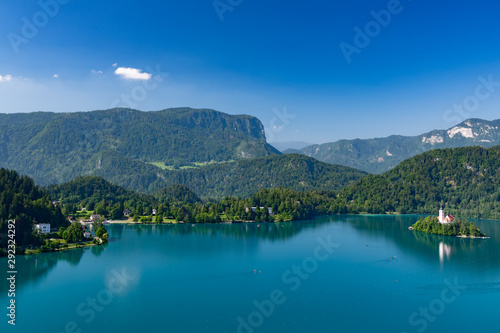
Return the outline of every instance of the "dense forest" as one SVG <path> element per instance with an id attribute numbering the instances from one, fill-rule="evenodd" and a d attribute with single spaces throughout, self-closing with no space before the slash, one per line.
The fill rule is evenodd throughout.
<path id="1" fill-rule="evenodd" d="M 138 204 L 151 206 L 156 204 L 156 200 L 151 196 L 137 193 L 113 184 L 98 176 L 81 176 L 69 182 L 59 185 L 51 185 L 45 188 L 48 194 L 55 200 L 59 200 L 63 206 L 62 210 L 65 215 L 70 215 L 84 207 L 90 211 L 95 210 L 114 217 L 121 217 L 124 207 L 136 207 Z M 112 210 L 115 213 L 111 214 Z"/>
<path id="2" fill-rule="evenodd" d="M 35 241 L 33 234 L 33 224 L 38 223 L 50 223 L 54 228 L 65 227 L 69 225 L 59 208 L 54 206 L 49 196 L 39 187 L 35 185 L 33 180 L 26 176 L 21 176 L 15 171 L 10 171 L 2 168 L 0 171 L 0 248 L 5 248 L 7 244 L 7 226 L 9 220 L 15 220 L 15 238 L 17 246 L 31 243 Z"/>
<path id="3" fill-rule="evenodd" d="M 212 110 L 181 108 L 150 112 L 116 108 L 109 110 L 87 112 L 59 113 L 41 112 L 17 114 L 0 114 L 0 167 L 14 169 L 35 179 L 36 183 L 42 185 L 67 182 L 83 174 L 99 174 L 94 171 L 104 168 L 99 162 L 101 157 L 112 153 L 121 159 L 139 164 L 143 168 L 130 168 L 126 171 L 137 176 L 151 163 L 156 162 L 181 165 L 196 162 L 225 161 L 257 157 L 280 153 L 266 142 L 263 125 L 257 118 L 244 115 L 230 115 Z M 107 170 L 106 179 L 121 175 L 111 168 Z M 156 175 L 157 169 L 151 174 Z"/>
<path id="4" fill-rule="evenodd" d="M 350 213 L 363 212 L 381 214 L 388 212 L 407 214 L 411 213 L 422 214 L 437 214 L 440 205 L 444 204 L 446 212 L 457 216 L 500 219 L 500 146 L 490 148 L 472 147 L 438 150 L 430 151 L 405 161 L 392 170 L 380 176 L 376 175 L 367 176 L 341 192 L 342 204 L 346 205 Z"/>
<path id="5" fill-rule="evenodd" d="M 181 184 L 188 186 L 202 197 L 220 199 L 226 196 L 248 197 L 263 188 L 271 188 L 286 187 L 296 191 L 304 191 L 321 190 L 338 191 L 346 186 L 367 175 L 365 172 L 346 167 L 324 163 L 302 155 L 293 154 L 287 155 L 270 156 L 253 159 L 248 159 L 216 165 L 212 165 L 196 169 L 186 169 L 170 172 L 165 180 L 168 185 Z"/>
<path id="6" fill-rule="evenodd" d="M 283 155 L 275 155 L 258 158 L 219 163 L 193 168 L 185 168 L 178 170 L 161 170 L 156 166 L 144 164 L 121 157 L 114 153 L 103 154 L 94 161 L 100 168 L 88 173 L 100 176 L 109 181 L 132 190 L 151 194 L 167 186 L 179 184 L 187 186 L 197 193 L 201 198 L 212 198 L 219 200 L 226 196 L 235 196 L 248 197 L 262 188 L 288 187 L 296 191 L 329 190 L 337 191 L 363 177 L 367 175 L 365 172 L 346 167 L 324 163 L 309 157 L 297 154 Z"/>
<path id="7" fill-rule="evenodd" d="M 328 191 L 312 191 L 308 192 L 296 191 L 287 188 L 267 189 L 262 189 L 248 198 L 227 197 L 220 201 L 213 201 L 203 202 L 194 192 L 184 185 L 173 185 L 158 191 L 152 195 L 138 194 L 108 182 L 102 178 L 93 176 L 85 176 L 61 185 L 52 185 L 46 188 L 52 197 L 60 201 L 64 214 L 70 215 L 83 208 L 101 215 L 107 218 L 118 219 L 125 218 L 123 212 L 129 210 L 128 215 L 136 221 L 151 223 L 156 222 L 162 222 L 166 219 L 193 223 L 200 222 L 210 223 L 235 220 L 240 221 L 280 221 L 310 218 L 316 215 L 340 212 L 336 204 L 336 193 Z"/>

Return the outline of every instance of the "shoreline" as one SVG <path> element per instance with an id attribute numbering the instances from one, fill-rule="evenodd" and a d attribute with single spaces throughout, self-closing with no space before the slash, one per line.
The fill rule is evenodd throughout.
<path id="1" fill-rule="evenodd" d="M 254 221 L 225 221 L 213 223 L 207 223 L 203 222 L 197 223 L 188 223 L 181 221 L 168 221 L 160 223 L 152 222 L 148 223 L 140 222 L 134 222 L 131 220 L 112 220 L 108 221 L 103 225 L 110 224 L 116 224 L 145 225 L 178 224 L 230 224 L 234 223 L 238 224 L 249 223 L 274 223 L 291 222 L 304 221 L 309 220 L 308 218 L 303 220 L 292 220 L 267 222 L 265 221 L 258 222 Z M 362 213 L 358 214 L 344 214 L 318 215 L 311 218 L 312 219 L 319 217 L 345 216 L 371 216 L 375 217 L 394 216 L 420 216 L 418 217 L 428 216 L 428 214 L 399 214 L 395 213 L 385 214 L 365 214 Z M 486 221 L 499 222 L 500 220 L 488 218 L 470 218 L 464 217 L 470 219 Z"/>
<path id="2" fill-rule="evenodd" d="M 131 222 L 127 221 L 113 220 L 115 221 L 110 221 L 103 225 L 107 225 L 145 225 L 154 225 L 177 224 L 183 224 L 187 225 L 192 224 L 192 225 L 203 224 L 252 224 L 257 223 L 255 224 L 264 223 L 288 223 L 293 222 L 304 221 L 306 220 L 297 220 L 275 221 L 271 222 L 263 221 L 258 222 L 256 221 L 227 221 L 211 223 L 202 222 L 196 223 L 197 222 L 191 223 L 180 221 L 181 222 L 174 221 L 160 222 L 162 223 L 152 222 L 149 223 L 145 222 Z M 315 217 L 327 216 L 333 216 L 331 215 L 321 215 Z M 316 217 L 311 218 L 313 219 Z"/>
<path id="3" fill-rule="evenodd" d="M 101 242 L 100 244 L 94 244 L 96 243 L 88 244 L 77 244 L 80 246 L 62 247 L 56 248 L 49 251 L 42 251 L 39 249 L 33 250 L 29 249 L 25 249 L 25 251 L 23 254 L 17 253 L 20 255 L 33 255 L 45 253 L 61 252 L 66 251 L 83 248 L 87 248 L 96 246 L 100 246 L 106 244 Z M 30 251 L 30 253 L 26 253 L 26 251 Z"/>

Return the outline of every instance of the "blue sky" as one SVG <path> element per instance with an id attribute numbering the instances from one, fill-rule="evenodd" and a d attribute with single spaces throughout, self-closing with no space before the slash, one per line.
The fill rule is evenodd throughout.
<path id="1" fill-rule="evenodd" d="M 345 139 L 378 137 L 392 134 L 415 135 L 437 128 L 448 128 L 469 117 L 488 119 L 500 119 L 500 53 L 498 15 L 500 4 L 493 1 L 432 1 L 428 0 L 318 1 L 205 0 L 159 1 L 4 0 L 0 4 L 0 112 L 54 111 L 59 112 L 85 111 L 126 105 L 143 111 L 183 106 L 210 108 L 233 114 L 248 114 L 258 117 L 267 129 L 269 141 L 304 141 L 319 143 Z M 467 107 L 461 112 L 453 108 L 454 104 Z"/>

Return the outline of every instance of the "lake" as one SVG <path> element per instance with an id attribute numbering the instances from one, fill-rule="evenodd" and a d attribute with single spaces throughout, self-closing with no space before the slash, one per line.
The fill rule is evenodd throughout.
<path id="1" fill-rule="evenodd" d="M 500 222 L 472 219 L 491 239 L 467 239 L 430 235 L 407 230 L 417 220 L 418 216 L 329 216 L 307 221 L 274 224 L 190 225 L 109 225 L 110 242 L 105 246 L 29 256 L 17 256 L 16 332 L 336 332 L 445 332 L 496 331 L 499 314 L 497 304 L 500 294 Z M 15 330 L 7 322 L 7 281 L 3 278 L 1 286 L 2 332 Z M 7 258 L 0 258 L 0 266 L 7 270 Z"/>

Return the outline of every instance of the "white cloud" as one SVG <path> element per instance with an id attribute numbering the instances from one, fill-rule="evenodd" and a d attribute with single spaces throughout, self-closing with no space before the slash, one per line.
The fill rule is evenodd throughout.
<path id="1" fill-rule="evenodd" d="M 53 78 L 59 78 L 59 74 L 55 74 L 54 73 Z"/>
<path id="2" fill-rule="evenodd" d="M 0 75 L 0 82 L 8 82 L 12 80 L 12 76 L 10 75 L 3 75 L 5 76 Z"/>
<path id="3" fill-rule="evenodd" d="M 99 70 L 97 71 L 93 69 L 92 68 L 91 73 L 96 74 L 103 74 L 103 72 Z"/>
<path id="4" fill-rule="evenodd" d="M 112 64 L 113 67 L 116 67 L 117 65 L 117 63 Z"/>
<path id="5" fill-rule="evenodd" d="M 125 79 L 140 80 L 148 80 L 150 79 L 152 75 L 148 73 L 142 72 L 142 70 L 134 68 L 133 68 L 120 67 L 115 70 L 115 74 L 120 76 Z"/>

